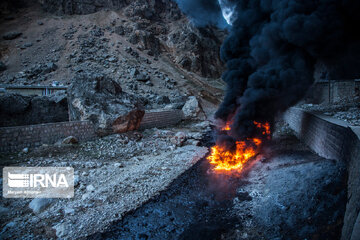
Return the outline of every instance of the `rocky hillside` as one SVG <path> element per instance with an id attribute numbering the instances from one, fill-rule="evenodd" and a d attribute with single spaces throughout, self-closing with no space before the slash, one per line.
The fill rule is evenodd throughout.
<path id="1" fill-rule="evenodd" d="M 119 24 L 112 22 L 115 27 L 114 31 L 120 35 L 125 35 L 130 43 L 137 45 L 140 50 L 144 50 L 151 56 L 157 56 L 162 52 L 167 52 L 171 54 L 171 58 L 176 64 L 185 69 L 207 77 L 218 77 L 222 70 L 221 63 L 218 58 L 219 54 L 219 45 L 223 36 L 216 30 L 208 28 L 198 29 L 189 24 L 178 8 L 176 2 L 169 0 L 140 0 L 134 1 L 120 0 L 80 1 L 64 0 L 60 1 L 54 0 L 38 0 L 42 5 L 44 10 L 60 14 L 91 14 L 103 9 L 112 10 L 119 10 L 129 19 L 129 23 L 125 24 Z"/>
<path id="2" fill-rule="evenodd" d="M 78 72 L 90 71 L 109 75 L 116 80 L 121 82 L 136 79 L 130 84 L 126 84 L 128 88 L 137 89 L 139 83 L 150 85 L 158 80 L 162 81 L 165 88 L 172 89 L 180 82 L 188 86 L 194 85 L 202 87 L 191 90 L 200 93 L 203 89 L 210 92 L 214 100 L 218 91 L 211 91 L 206 78 L 212 78 L 215 83 L 210 85 L 219 85 L 218 80 L 223 70 L 223 65 L 219 58 L 219 48 L 225 32 L 208 27 L 204 28 L 197 28 L 192 25 L 179 10 L 175 2 L 168 0 L 146 0 L 128 1 L 124 0 L 72 1 L 39 0 L 39 3 L 15 4 L 10 0 L 7 5 L 3 3 L 0 30 L 1 37 L 0 44 L 0 77 L 1 83 L 12 84 L 48 84 L 56 81 L 67 85 Z"/>

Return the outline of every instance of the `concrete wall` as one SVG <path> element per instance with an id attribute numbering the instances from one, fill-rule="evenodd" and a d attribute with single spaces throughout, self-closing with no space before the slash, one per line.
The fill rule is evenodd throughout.
<path id="1" fill-rule="evenodd" d="M 307 98 L 307 102 L 318 103 L 329 102 L 329 93 L 330 95 L 330 101 L 334 103 L 334 102 L 338 102 L 342 100 L 352 99 L 356 96 L 359 96 L 360 92 L 360 82 L 359 78 L 354 80 L 330 80 L 330 93 L 329 90 L 329 82 L 325 81 L 317 82 L 312 86 L 308 93 Z"/>
<path id="2" fill-rule="evenodd" d="M 310 113 L 298 108 L 290 108 L 283 116 L 284 119 L 296 133 L 298 137 L 310 147 L 314 151 L 321 156 L 327 158 L 346 162 L 348 167 L 348 200 L 344 220 L 344 224 L 342 232 L 342 240 L 351 240 L 360 239 L 360 180 L 360 127 L 349 127 L 345 122 L 323 115 Z"/>
<path id="3" fill-rule="evenodd" d="M 95 133 L 93 124 L 89 121 L 78 121 L 74 122 L 68 122 L 52 123 L 32 125 L 25 126 L 7 127 L 0 128 L 0 152 L 8 152 L 13 151 L 20 150 L 26 147 L 35 147 L 39 146 L 43 144 L 52 144 L 68 136 L 75 136 L 80 141 L 86 141 L 95 138 Z"/>

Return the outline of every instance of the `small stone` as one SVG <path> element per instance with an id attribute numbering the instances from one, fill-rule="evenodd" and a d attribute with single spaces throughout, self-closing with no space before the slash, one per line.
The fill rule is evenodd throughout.
<path id="1" fill-rule="evenodd" d="M 124 166 L 120 163 L 115 163 L 114 166 L 116 168 L 122 168 Z"/>
<path id="2" fill-rule="evenodd" d="M 52 228 L 55 229 L 56 233 L 56 236 L 61 239 L 64 239 L 65 237 L 68 233 L 68 228 L 69 228 L 67 224 L 65 223 L 60 223 L 58 224 Z"/>
<path id="3" fill-rule="evenodd" d="M 34 45 L 30 42 L 28 42 L 24 44 L 24 48 L 25 47 L 27 48 L 32 46 Z"/>
<path id="4" fill-rule="evenodd" d="M 203 138 L 203 134 L 199 132 L 195 133 L 189 133 L 187 137 L 190 138 L 197 140 L 201 140 Z"/>
<path id="5" fill-rule="evenodd" d="M 80 182 L 80 180 L 79 175 L 74 175 L 74 186 L 78 186 Z"/>
<path id="6" fill-rule="evenodd" d="M 190 140 L 190 144 L 196 146 L 200 146 L 201 144 L 202 143 L 198 140 Z"/>
<path id="7" fill-rule="evenodd" d="M 24 153 L 28 153 L 29 151 L 29 149 L 27 148 L 25 148 L 21 151 Z"/>
<path id="8" fill-rule="evenodd" d="M 139 74 L 139 72 L 136 68 L 132 68 L 130 71 L 130 75 L 133 77 L 137 77 L 135 76 Z"/>
<path id="9" fill-rule="evenodd" d="M 114 32 L 119 35 L 122 36 L 125 34 L 125 31 L 123 26 L 119 26 L 115 27 L 115 28 Z"/>
<path id="10" fill-rule="evenodd" d="M 170 102 L 170 101 L 169 97 L 165 96 L 158 96 L 155 101 L 156 101 L 157 104 L 169 104 Z"/>
<path id="11" fill-rule="evenodd" d="M 96 189 L 95 188 L 93 185 L 88 185 L 86 188 L 87 191 L 92 192 Z"/>
<path id="12" fill-rule="evenodd" d="M 177 146 L 182 146 L 183 144 L 186 140 L 186 134 L 182 132 L 179 132 L 175 134 L 175 136 L 170 139 L 171 142 Z"/>
<path id="13" fill-rule="evenodd" d="M 195 125 L 196 128 L 205 129 L 210 126 L 210 122 L 208 121 L 203 121 Z"/>
<path id="14" fill-rule="evenodd" d="M 117 62 L 117 58 L 115 57 L 110 57 L 108 60 L 108 61 L 113 63 L 116 62 Z"/>
<path id="15" fill-rule="evenodd" d="M 50 62 L 46 64 L 43 68 L 42 72 L 45 73 L 49 73 L 54 71 L 57 70 L 58 66 L 54 63 L 52 62 Z"/>
<path id="16" fill-rule="evenodd" d="M 64 209 L 64 213 L 67 214 L 72 215 L 76 212 L 75 211 L 74 209 L 69 207 L 65 207 Z"/>
<path id="17" fill-rule="evenodd" d="M 90 197 L 91 193 L 86 193 L 82 195 L 82 200 L 84 200 Z"/>
<path id="18" fill-rule="evenodd" d="M 137 81 L 146 82 L 150 80 L 150 76 L 144 73 L 141 73 L 135 76 L 137 77 L 135 78 Z"/>
<path id="19" fill-rule="evenodd" d="M 3 35 L 3 39 L 8 40 L 12 40 L 17 38 L 23 34 L 21 32 L 11 31 L 13 32 L 8 32 Z"/>
<path id="20" fill-rule="evenodd" d="M 47 207 L 51 204 L 52 200 L 53 199 L 45 198 L 34 198 L 29 204 L 29 208 L 33 210 L 34 213 L 39 213 L 41 212 Z"/>

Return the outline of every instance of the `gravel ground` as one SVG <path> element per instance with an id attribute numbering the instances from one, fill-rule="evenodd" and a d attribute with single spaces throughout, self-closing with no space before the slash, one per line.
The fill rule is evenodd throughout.
<path id="1" fill-rule="evenodd" d="M 178 129 L 166 130 L 151 129 L 140 133 L 135 132 L 126 134 L 108 136 L 98 140 L 77 145 L 63 145 L 45 146 L 15 155 L 1 156 L 2 166 L 70 166 L 75 168 L 75 197 L 71 199 L 54 199 L 50 201 L 41 201 L 32 203 L 45 209 L 36 213 L 31 210 L 30 199 L 1 199 L 0 208 L 2 216 L 0 222 L 2 239 L 47 239 L 52 238 L 71 239 L 83 237 L 103 230 L 114 221 L 121 219 L 125 213 L 136 208 L 166 188 L 175 178 L 192 166 L 207 153 L 208 148 L 198 146 L 206 131 L 210 129 L 209 124 L 203 123 L 184 126 Z"/>
<path id="2" fill-rule="evenodd" d="M 301 108 L 312 111 L 324 114 L 344 121 L 354 126 L 360 126 L 360 101 L 358 100 L 353 100 L 355 101 L 348 102 L 344 101 L 336 103 L 328 104 L 302 104 L 298 106 L 301 107 Z"/>
<path id="3" fill-rule="evenodd" d="M 124 240 L 131 239 L 182 239 L 186 240 L 233 239 L 259 240 L 266 239 L 339 239 L 346 202 L 346 171 L 342 163 L 322 158 L 314 154 L 294 137 L 290 129 L 285 126 L 278 126 L 274 136 L 274 141 L 248 167 L 242 174 L 223 175 L 212 172 L 208 162 L 204 159 L 198 163 L 173 182 L 167 190 L 163 192 L 135 211 L 128 213 L 122 220 L 115 222 L 105 232 L 92 235 L 87 239 L 119 239 Z"/>

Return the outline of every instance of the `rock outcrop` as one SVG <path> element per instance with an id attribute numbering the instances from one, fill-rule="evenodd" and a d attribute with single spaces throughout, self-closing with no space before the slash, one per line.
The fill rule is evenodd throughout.
<path id="1" fill-rule="evenodd" d="M 7 93 L 0 96 L 0 127 L 27 125 L 54 122 L 59 122 L 68 121 L 68 106 L 66 97 L 65 93 L 59 93 L 56 95 L 48 97 L 46 96 L 24 96 L 17 94 L 11 94 Z"/>
<path id="2" fill-rule="evenodd" d="M 89 120 L 93 122 L 99 135 L 106 135 L 115 132 L 123 132 L 137 129 L 138 128 L 144 114 L 142 108 L 143 104 L 142 99 L 130 94 L 123 92 L 119 84 L 115 81 L 101 74 L 89 73 L 81 73 L 74 79 L 73 84 L 68 88 L 68 93 L 70 116 L 70 120 Z"/>
<path id="3" fill-rule="evenodd" d="M 174 58 L 173 60 L 179 67 L 189 71 L 197 73 L 202 76 L 209 77 L 220 76 L 224 69 L 220 60 L 220 53 L 219 53 L 222 37 L 217 36 L 221 33 L 217 30 L 209 27 L 205 28 L 196 28 L 190 23 L 186 23 L 182 25 L 172 29 L 167 38 L 166 45 Z"/>

